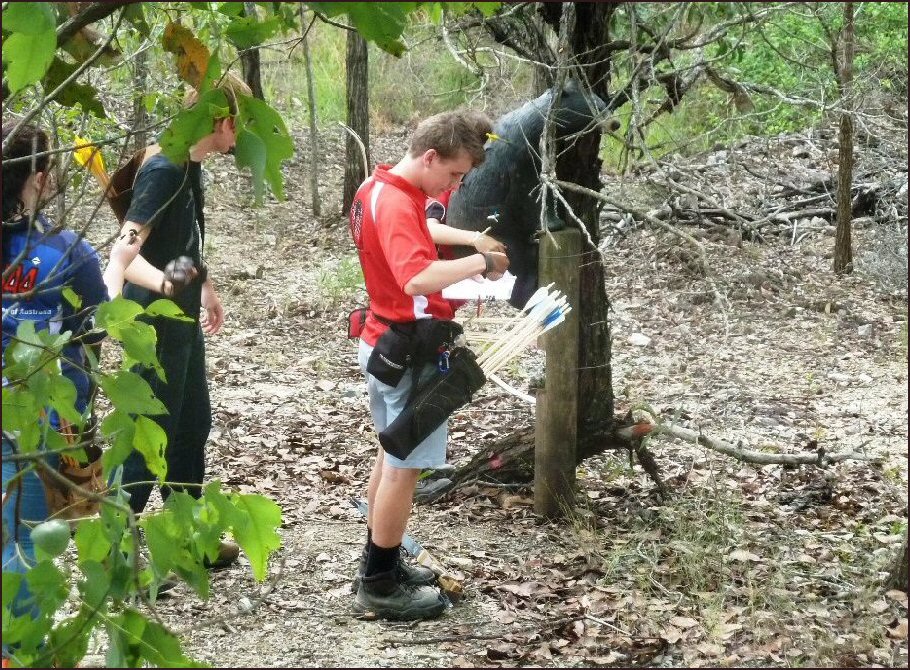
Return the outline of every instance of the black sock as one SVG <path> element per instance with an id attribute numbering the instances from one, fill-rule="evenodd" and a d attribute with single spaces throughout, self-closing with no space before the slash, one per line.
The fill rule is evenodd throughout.
<path id="1" fill-rule="evenodd" d="M 363 548 L 362 555 L 362 560 L 366 561 L 368 554 L 370 545 L 372 542 L 372 533 L 371 529 L 367 526 L 367 533 L 366 542 Z"/>
<path id="2" fill-rule="evenodd" d="M 371 541 L 369 545 L 365 575 L 370 576 L 382 573 L 391 572 L 396 568 L 399 558 L 400 545 L 388 548 L 380 547 Z"/>

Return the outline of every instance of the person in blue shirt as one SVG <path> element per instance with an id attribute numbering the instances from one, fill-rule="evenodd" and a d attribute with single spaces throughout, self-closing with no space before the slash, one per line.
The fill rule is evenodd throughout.
<path id="1" fill-rule="evenodd" d="M 20 324 L 30 320 L 37 331 L 44 330 L 54 333 L 71 332 L 76 339 L 64 347 L 61 359 L 61 372 L 76 388 L 75 409 L 84 412 L 90 400 L 90 382 L 84 345 L 97 344 L 104 334 L 81 337 L 93 328 L 93 317 L 97 306 L 109 298 L 97 252 L 76 232 L 59 228 L 41 211 L 44 204 L 56 194 L 47 133 L 31 124 L 17 128 L 16 124 L 4 122 L 2 130 L 3 143 L 16 131 L 2 155 L 2 341 L 4 364 L 8 346 L 13 342 Z M 43 485 L 36 473 L 24 464 L 8 459 L 16 450 L 15 437 L 4 430 L 2 439 L 3 527 L 2 571 L 25 573 L 35 560 L 30 527 L 48 517 Z M 125 268 L 136 254 L 134 240 L 122 236 L 113 246 L 106 277 L 113 287 L 121 285 Z M 35 614 L 38 610 L 24 581 L 12 604 L 13 615 Z M 63 296 L 67 287 L 82 300 L 78 310 Z M 61 431 L 61 420 L 54 411 L 46 416 L 51 428 Z M 51 469 L 59 465 L 59 455 L 48 453 L 44 460 Z M 32 156 L 31 160 L 8 163 L 12 159 Z M 4 643 L 4 656 L 11 652 Z"/>

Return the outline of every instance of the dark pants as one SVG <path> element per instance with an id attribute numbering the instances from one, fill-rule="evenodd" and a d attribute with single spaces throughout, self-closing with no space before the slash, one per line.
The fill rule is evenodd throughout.
<path id="1" fill-rule="evenodd" d="M 157 334 L 157 357 L 165 372 L 166 382 L 162 382 L 153 370 L 144 369 L 139 373 L 150 385 L 154 394 L 167 408 L 168 414 L 152 417 L 168 435 L 165 456 L 168 469 L 166 479 L 170 482 L 186 484 L 191 486 L 163 486 L 160 492 L 165 500 L 172 489 L 185 491 L 194 497 L 200 497 L 205 471 L 205 446 L 211 427 L 211 409 L 206 374 L 203 334 L 199 325 L 160 319 L 154 323 Z M 133 451 L 124 463 L 122 482 L 124 485 L 154 480 L 141 453 Z M 152 483 L 132 485 L 125 489 L 130 493 L 129 505 L 136 512 L 140 512 L 145 508 L 152 490 Z"/>

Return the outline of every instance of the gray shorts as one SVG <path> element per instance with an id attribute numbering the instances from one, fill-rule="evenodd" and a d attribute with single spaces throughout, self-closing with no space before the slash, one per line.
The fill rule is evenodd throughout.
<path id="1" fill-rule="evenodd" d="M 387 386 L 365 371 L 373 347 L 360 339 L 358 355 L 359 364 L 366 377 L 371 413 L 377 434 L 391 424 L 404 407 L 412 385 L 412 371 L 408 370 L 397 387 Z M 407 459 L 401 460 L 385 452 L 385 464 L 392 467 L 410 469 L 421 469 L 438 467 L 445 464 L 448 432 L 447 422 L 444 422 L 411 452 Z M 436 368 L 432 364 L 427 364 L 421 374 L 421 380 L 431 376 Z"/>

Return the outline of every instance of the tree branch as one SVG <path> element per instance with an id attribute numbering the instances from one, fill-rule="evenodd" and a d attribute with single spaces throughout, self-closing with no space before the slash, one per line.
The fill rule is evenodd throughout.
<path id="1" fill-rule="evenodd" d="M 104 53 L 117 34 L 117 30 L 123 19 L 123 13 L 121 13 L 118 20 L 107 39 L 91 56 L 82 63 L 62 82 L 52 91 L 43 98 L 40 103 L 25 116 L 12 130 L 2 143 L 2 150 L 5 154 L 8 147 L 23 128 L 29 123 L 58 95 L 73 82 Z"/>
<path id="2" fill-rule="evenodd" d="M 57 32 L 57 42 L 58 46 L 62 45 L 70 39 L 83 28 L 88 25 L 98 21 L 114 13 L 119 8 L 133 3 L 121 1 L 115 1 L 113 2 L 95 2 L 78 14 L 72 17 L 58 27 Z"/>
<path id="3" fill-rule="evenodd" d="M 803 464 L 823 466 L 847 460 L 853 460 L 877 463 L 881 461 L 880 457 L 872 456 L 851 452 L 829 454 L 822 447 L 813 453 L 789 454 L 778 454 L 746 450 L 721 440 L 707 436 L 700 432 L 668 423 L 656 424 L 651 435 L 667 434 L 689 442 L 693 442 L 733 458 L 742 462 L 759 465 L 774 464 L 785 464 L 794 465 Z"/>

